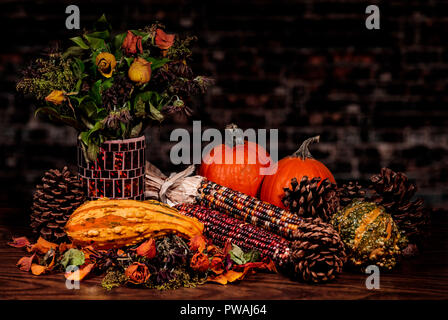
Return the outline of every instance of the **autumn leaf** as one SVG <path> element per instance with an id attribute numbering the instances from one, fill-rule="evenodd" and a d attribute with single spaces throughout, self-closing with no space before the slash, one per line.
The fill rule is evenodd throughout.
<path id="1" fill-rule="evenodd" d="M 35 257 L 35 254 L 31 255 L 33 256 L 25 257 L 20 258 L 16 265 L 19 266 L 19 269 L 26 272 L 29 272 L 31 268 L 32 263 Z"/>
<path id="2" fill-rule="evenodd" d="M 25 237 L 13 237 L 12 242 L 7 243 L 9 246 L 17 248 L 21 248 L 30 245 L 30 244 L 29 240 Z"/>
<path id="3" fill-rule="evenodd" d="M 36 244 L 32 245 L 30 249 L 28 250 L 31 252 L 37 252 L 42 254 L 46 254 L 50 249 L 52 249 L 56 250 L 58 247 L 58 245 L 54 243 L 52 243 L 46 240 L 41 237 L 40 236 Z"/>
<path id="4" fill-rule="evenodd" d="M 33 275 L 38 275 L 43 274 L 46 270 L 47 268 L 44 266 L 33 263 L 31 267 L 31 271 Z"/>
<path id="5" fill-rule="evenodd" d="M 75 248 L 73 244 L 71 243 L 67 243 L 63 242 L 65 243 L 60 243 L 59 246 L 59 253 L 61 253 L 61 254 L 70 249 Z"/>
<path id="6" fill-rule="evenodd" d="M 225 285 L 228 283 L 230 283 L 240 279 L 244 276 L 244 273 L 242 272 L 238 272 L 231 270 L 230 270 L 225 273 L 217 276 L 215 277 L 210 277 L 206 280 L 210 282 L 215 282 Z"/>

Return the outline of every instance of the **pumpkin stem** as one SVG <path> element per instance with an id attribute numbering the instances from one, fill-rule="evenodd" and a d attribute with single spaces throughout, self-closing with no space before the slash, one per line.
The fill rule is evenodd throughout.
<path id="1" fill-rule="evenodd" d="M 244 144 L 244 137 L 242 134 L 242 130 L 235 124 L 232 123 L 227 125 L 226 126 L 225 130 L 228 130 L 231 135 L 233 139 L 233 144 L 236 145 L 240 144 Z"/>
<path id="2" fill-rule="evenodd" d="M 310 152 L 309 149 L 309 145 L 313 143 L 318 143 L 320 138 L 320 136 L 314 136 L 316 137 L 309 138 L 305 140 L 297 151 L 293 153 L 292 157 L 298 157 L 303 160 L 308 159 L 313 159 L 313 157 Z"/>

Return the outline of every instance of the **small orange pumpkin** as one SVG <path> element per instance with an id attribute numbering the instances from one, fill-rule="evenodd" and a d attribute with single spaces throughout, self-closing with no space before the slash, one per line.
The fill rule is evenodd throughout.
<path id="1" fill-rule="evenodd" d="M 277 163 L 277 170 L 275 174 L 265 177 L 261 188 L 260 199 L 282 208 L 285 208 L 281 200 L 284 195 L 284 188 L 289 187 L 292 178 L 296 178 L 299 182 L 303 178 L 301 177 L 306 176 L 310 179 L 317 177 L 319 177 L 323 180 L 327 178 L 332 182 L 336 183 L 335 179 L 330 171 L 324 164 L 319 161 L 314 159 L 309 151 L 308 146 L 312 143 L 319 142 L 319 136 L 311 138 L 304 141 L 299 149 L 292 155 L 284 158 Z"/>
<path id="2" fill-rule="evenodd" d="M 236 137 L 233 148 L 225 144 L 219 145 L 213 148 L 207 156 L 203 159 L 198 173 L 211 181 L 221 185 L 246 194 L 252 196 L 256 196 L 260 188 L 264 176 L 260 173 L 262 168 L 269 168 L 272 161 L 266 150 L 261 146 L 254 142 L 246 141 L 241 137 Z M 225 129 L 237 129 L 236 125 L 230 125 Z M 233 161 L 229 163 L 225 163 L 226 156 Z"/>

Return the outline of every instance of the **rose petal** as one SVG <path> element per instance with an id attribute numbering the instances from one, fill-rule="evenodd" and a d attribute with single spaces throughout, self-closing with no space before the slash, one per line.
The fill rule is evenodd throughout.
<path id="1" fill-rule="evenodd" d="M 16 265 L 20 267 L 18 268 L 23 271 L 29 272 L 31 268 L 32 263 L 35 257 L 35 254 L 31 255 L 33 256 L 25 257 L 20 258 Z"/>
<path id="2" fill-rule="evenodd" d="M 154 258 L 156 255 L 156 249 L 155 240 L 153 239 L 149 239 L 141 244 L 136 250 L 136 253 L 139 255 L 147 258 L 150 259 Z"/>
<path id="3" fill-rule="evenodd" d="M 30 244 L 29 240 L 25 237 L 24 236 L 22 237 L 13 237 L 12 242 L 8 242 L 7 244 L 12 247 L 19 248 L 21 248 L 30 245 Z"/>

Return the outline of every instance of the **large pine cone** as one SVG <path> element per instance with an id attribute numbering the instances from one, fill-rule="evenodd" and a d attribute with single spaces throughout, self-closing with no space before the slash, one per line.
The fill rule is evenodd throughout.
<path id="1" fill-rule="evenodd" d="M 72 212 L 85 201 L 85 197 L 83 189 L 78 177 L 70 172 L 66 166 L 62 171 L 53 169 L 46 172 L 42 180 L 42 184 L 36 186 L 36 190 L 33 197 L 32 213 L 30 217 L 31 221 L 30 225 L 33 230 L 33 232 L 47 240 L 58 243 L 63 242 L 68 240 L 64 229 L 65 225 Z"/>
<path id="2" fill-rule="evenodd" d="M 321 219 L 304 218 L 299 227 L 293 234 L 294 240 L 291 245 L 291 260 L 294 264 L 295 272 L 294 276 L 310 282 L 322 282 L 332 280 L 338 273 L 342 272 L 342 268 L 347 259 L 346 252 L 346 248 L 338 232 L 333 228 L 331 224 L 322 222 Z"/>
<path id="3" fill-rule="evenodd" d="M 305 175 L 299 183 L 296 178 L 291 179 L 291 188 L 284 188 L 285 194 L 282 200 L 283 205 L 291 212 L 303 217 L 321 218 L 326 223 L 339 208 L 339 199 L 336 186 L 327 179 L 321 181 L 321 178 L 314 178 L 310 180 Z"/>
<path id="4" fill-rule="evenodd" d="M 417 190 L 416 185 L 408 180 L 407 176 L 403 173 L 399 172 L 397 173 L 388 168 L 383 168 L 379 174 L 375 175 L 370 178 L 372 184 L 370 187 L 373 191 L 372 200 L 378 204 L 382 205 L 386 210 L 391 215 L 398 226 L 406 235 L 410 243 L 419 244 L 423 237 L 427 234 L 429 223 L 429 211 L 425 208 L 423 199 L 412 200 Z"/>

